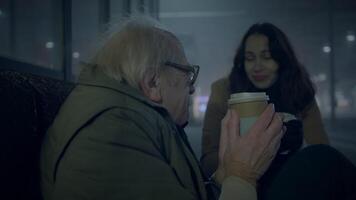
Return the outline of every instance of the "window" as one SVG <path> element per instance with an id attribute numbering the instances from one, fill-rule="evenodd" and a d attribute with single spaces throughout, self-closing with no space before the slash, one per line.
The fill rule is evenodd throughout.
<path id="1" fill-rule="evenodd" d="M 0 33 L 0 55 L 8 57 L 25 62 L 37 65 L 46 68 L 59 71 L 62 69 L 61 62 L 61 54 L 62 50 L 61 37 L 61 19 L 62 15 L 61 10 L 61 1 L 49 0 L 44 1 L 38 0 L 4 0 L 0 2 L 0 25 L 2 30 Z"/>

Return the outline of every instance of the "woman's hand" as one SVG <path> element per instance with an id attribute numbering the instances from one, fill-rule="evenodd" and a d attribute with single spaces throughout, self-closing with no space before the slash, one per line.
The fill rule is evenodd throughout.
<path id="1" fill-rule="evenodd" d="M 241 136 L 239 131 L 240 127 L 240 122 L 238 113 L 230 108 L 222 121 L 221 130 L 219 152 L 219 163 L 217 171 L 215 173 L 215 179 L 220 183 L 229 176 L 237 176 L 247 181 L 253 185 L 256 185 L 256 181 L 261 177 L 268 168 L 272 161 L 279 147 L 281 139 L 285 131 L 284 130 L 281 118 L 274 112 L 274 106 L 270 104 L 250 129 L 246 135 Z"/>

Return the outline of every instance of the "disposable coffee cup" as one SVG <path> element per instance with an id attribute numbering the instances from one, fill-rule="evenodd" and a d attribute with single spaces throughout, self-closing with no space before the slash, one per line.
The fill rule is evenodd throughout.
<path id="1" fill-rule="evenodd" d="M 256 92 L 250 93 L 244 92 L 242 93 L 235 93 L 230 95 L 230 99 L 228 100 L 228 104 L 230 108 L 236 110 L 240 117 L 240 135 L 244 135 L 256 121 L 260 115 L 261 115 L 268 105 L 269 96 L 264 92 Z"/>

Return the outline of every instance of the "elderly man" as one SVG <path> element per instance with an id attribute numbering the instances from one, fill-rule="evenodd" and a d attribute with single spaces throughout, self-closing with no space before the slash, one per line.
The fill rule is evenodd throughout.
<path id="1" fill-rule="evenodd" d="M 188 120 L 189 95 L 193 94 L 195 81 L 200 67 L 188 64 L 179 40 L 171 33 L 156 26 L 148 20 L 133 20 L 126 23 L 120 31 L 114 33 L 102 47 L 89 64 L 85 64 L 77 85 L 63 104 L 43 143 L 41 159 L 41 181 L 44 200 L 117 199 L 215 199 L 213 192 L 205 184 L 206 180 L 192 151 L 183 129 Z M 255 183 L 264 172 L 273 158 L 283 134 L 281 119 L 275 114 L 273 106 L 269 106 L 245 136 L 239 136 L 238 114 L 230 110 L 223 120 L 219 154 L 220 163 L 214 178 L 217 185 L 221 185 L 220 199 L 256 199 Z"/>

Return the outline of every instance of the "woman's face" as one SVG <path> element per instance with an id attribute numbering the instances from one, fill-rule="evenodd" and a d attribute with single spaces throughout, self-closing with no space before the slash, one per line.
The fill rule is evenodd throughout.
<path id="1" fill-rule="evenodd" d="M 249 80 L 254 84 L 254 86 L 260 89 L 265 89 L 270 87 L 277 79 L 279 66 L 277 62 L 272 58 L 269 47 L 269 43 L 268 39 L 265 35 L 259 34 L 253 34 L 248 37 L 246 41 L 245 49 L 244 62 L 245 70 Z"/>

